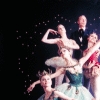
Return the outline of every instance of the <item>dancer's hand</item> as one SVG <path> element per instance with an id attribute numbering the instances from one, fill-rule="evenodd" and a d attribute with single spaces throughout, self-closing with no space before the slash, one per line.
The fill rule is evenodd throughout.
<path id="1" fill-rule="evenodd" d="M 59 40 L 58 43 L 59 45 L 64 46 L 66 45 L 64 43 L 63 40 Z"/>
<path id="2" fill-rule="evenodd" d="M 53 34 L 56 34 L 56 36 L 58 32 L 52 29 L 48 29 L 49 32 Z"/>
<path id="3" fill-rule="evenodd" d="M 28 93 L 32 91 L 35 86 L 35 83 L 34 83 L 28 87 L 27 91 Z"/>
<path id="4" fill-rule="evenodd" d="M 95 63 L 94 59 L 92 63 L 91 60 L 88 65 L 88 68 L 92 68 L 95 64 Z"/>

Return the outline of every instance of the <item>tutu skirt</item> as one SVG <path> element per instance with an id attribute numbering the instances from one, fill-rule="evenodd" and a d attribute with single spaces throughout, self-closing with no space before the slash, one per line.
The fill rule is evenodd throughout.
<path id="1" fill-rule="evenodd" d="M 71 85 L 67 83 L 64 83 L 56 87 L 56 91 L 57 90 L 63 93 L 69 97 L 73 98 L 77 100 L 92 100 L 94 98 L 88 90 L 83 86 L 82 85 L 76 86 Z"/>
<path id="2" fill-rule="evenodd" d="M 56 56 L 57 57 L 53 57 L 51 58 L 46 60 L 45 63 L 47 66 L 50 66 L 55 68 L 60 67 L 66 67 L 66 63 L 64 59 L 62 57 Z"/>

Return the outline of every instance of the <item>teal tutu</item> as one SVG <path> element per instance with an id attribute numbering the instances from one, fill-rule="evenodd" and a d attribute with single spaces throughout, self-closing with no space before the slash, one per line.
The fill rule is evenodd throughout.
<path id="1" fill-rule="evenodd" d="M 94 98 L 91 94 L 84 86 L 80 85 L 76 87 L 76 86 L 71 85 L 67 83 L 64 83 L 56 87 L 56 91 L 57 90 L 63 93 L 69 97 L 73 98 L 77 100 L 93 100 L 93 98 Z"/>

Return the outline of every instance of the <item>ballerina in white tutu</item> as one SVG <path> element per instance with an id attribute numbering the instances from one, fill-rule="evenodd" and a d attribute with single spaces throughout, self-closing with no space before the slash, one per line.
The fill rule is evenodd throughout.
<path id="1" fill-rule="evenodd" d="M 62 47 L 62 43 L 58 41 L 61 40 L 62 40 L 67 49 L 69 50 L 71 56 L 73 53 L 73 49 L 79 49 L 79 45 L 73 40 L 72 39 L 68 39 L 66 32 L 66 31 L 65 27 L 61 24 L 60 23 L 57 27 L 57 31 L 56 31 L 52 29 L 48 29 L 46 33 L 44 35 L 41 41 L 45 43 L 52 44 L 57 44 L 58 45 L 58 49 Z M 59 67 L 63 67 L 61 66 L 65 64 L 62 63 L 65 63 L 63 59 L 61 58 L 63 57 L 55 56 L 57 57 L 53 57 L 51 58 L 46 60 L 45 64 L 48 66 L 50 66 L 56 68 L 56 72 L 59 68 Z M 64 75 L 63 74 L 55 78 L 55 86 L 62 84 L 63 79 Z M 48 35 L 51 34 L 56 34 L 54 35 L 58 34 L 62 37 L 52 39 L 48 39 Z M 67 83 L 68 81 L 66 76 L 66 78 Z M 56 65 L 55 63 L 56 61 Z M 51 64 L 52 62 L 52 66 Z"/>

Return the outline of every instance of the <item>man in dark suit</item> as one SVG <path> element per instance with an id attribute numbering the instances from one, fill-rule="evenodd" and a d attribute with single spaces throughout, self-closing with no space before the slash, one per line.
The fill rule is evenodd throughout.
<path id="1" fill-rule="evenodd" d="M 93 31 L 94 30 L 90 30 L 86 28 L 87 20 L 87 18 L 83 15 L 79 16 L 79 17 L 77 22 L 79 27 L 78 30 L 77 30 L 72 33 L 71 32 L 70 39 L 71 39 L 75 40 L 78 45 L 80 46 L 80 50 L 74 50 L 73 55 L 73 57 L 79 60 L 83 55 L 83 49 L 84 51 L 87 47 L 88 43 L 87 37 L 88 39 L 89 33 L 90 35 Z M 88 90 L 90 86 L 89 83 L 89 79 L 87 79 L 83 74 L 83 84 Z M 84 68 L 83 71 L 85 70 Z"/>
<path id="2" fill-rule="evenodd" d="M 79 46 L 80 46 L 80 50 L 74 50 L 74 52 L 73 57 L 77 59 L 80 59 L 82 56 L 82 51 L 86 49 L 87 47 L 87 43 L 88 43 L 87 39 L 89 35 L 90 34 L 94 31 L 92 30 L 90 30 L 86 28 L 87 20 L 87 18 L 83 15 L 79 16 L 79 17 L 77 22 L 79 26 L 78 30 L 77 30 L 72 33 L 71 32 L 70 38 L 76 41 Z"/>

